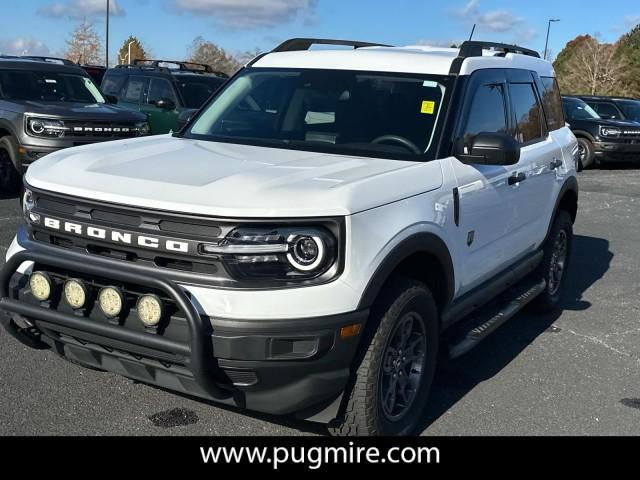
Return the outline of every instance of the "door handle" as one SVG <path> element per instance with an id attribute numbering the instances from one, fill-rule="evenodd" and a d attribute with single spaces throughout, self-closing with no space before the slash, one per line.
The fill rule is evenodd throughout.
<path id="1" fill-rule="evenodd" d="M 518 173 L 515 173 L 511 175 L 508 179 L 508 185 L 512 186 L 513 185 L 520 183 L 526 180 L 526 174 L 522 172 Z"/>
<path id="2" fill-rule="evenodd" d="M 550 169 L 553 170 L 554 170 L 561 167 L 563 164 L 562 160 L 555 158 L 554 158 L 552 162 L 550 164 Z"/>

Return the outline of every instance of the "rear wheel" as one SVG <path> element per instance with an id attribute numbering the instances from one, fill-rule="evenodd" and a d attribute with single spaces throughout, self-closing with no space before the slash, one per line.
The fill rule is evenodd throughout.
<path id="1" fill-rule="evenodd" d="M 438 347 L 438 312 L 430 290 L 423 283 L 398 277 L 383 294 L 372 310 L 370 325 L 375 325 L 376 329 L 363 339 L 365 343 L 350 388 L 346 389 L 347 402 L 344 415 L 339 424 L 329 427 L 333 435 L 407 435 L 413 433 L 424 411 L 434 374 Z"/>
<path id="2" fill-rule="evenodd" d="M 583 138 L 577 138 L 578 144 L 578 153 L 579 153 L 577 170 L 580 171 L 584 169 L 589 168 L 594 162 L 595 156 L 593 144 L 587 139 Z"/>
<path id="3" fill-rule="evenodd" d="M 0 194 L 15 194 L 18 192 L 20 183 L 20 176 L 13 164 L 8 150 L 0 143 Z"/>
<path id="4" fill-rule="evenodd" d="M 573 224 L 570 214 L 564 210 L 560 210 L 555 219 L 549 236 L 544 247 L 543 259 L 536 273 L 537 277 L 546 279 L 547 287 L 532 303 L 533 308 L 540 312 L 548 312 L 554 310 L 560 302 L 569 266 L 573 236 Z"/>

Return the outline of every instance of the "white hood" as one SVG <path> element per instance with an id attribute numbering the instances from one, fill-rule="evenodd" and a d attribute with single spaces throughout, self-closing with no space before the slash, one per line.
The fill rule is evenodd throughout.
<path id="1" fill-rule="evenodd" d="M 157 136 L 77 147 L 53 153 L 34 163 L 27 171 L 26 182 L 35 188 L 96 200 L 156 209 L 224 217 L 291 217 L 348 215 L 438 188 L 443 183 L 439 161 L 425 163 L 336 155 L 281 149 L 200 141 L 163 136 Z"/>

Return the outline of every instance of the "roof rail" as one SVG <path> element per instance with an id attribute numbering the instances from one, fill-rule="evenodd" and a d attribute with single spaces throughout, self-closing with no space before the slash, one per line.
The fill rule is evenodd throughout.
<path id="1" fill-rule="evenodd" d="M 483 56 L 483 50 L 495 50 L 504 54 L 511 53 L 515 53 L 540 58 L 539 52 L 515 45 L 494 42 L 474 41 L 465 41 L 460 46 L 460 51 L 459 56 L 465 58 L 470 57 Z"/>
<path id="2" fill-rule="evenodd" d="M 68 59 L 60 58 L 56 57 L 38 56 L 27 55 L 20 57 L 29 60 L 40 61 L 49 63 L 53 63 L 65 65 L 71 65 L 76 66 L 76 63 Z"/>
<path id="3" fill-rule="evenodd" d="M 483 50 L 494 50 L 503 56 L 509 53 L 513 53 L 525 55 L 538 58 L 541 58 L 537 51 L 514 45 L 493 42 L 477 41 L 465 41 L 460 45 L 458 57 L 455 58 L 451 65 L 449 74 L 457 75 L 460 71 L 464 59 L 471 57 L 479 57 L 483 56 Z"/>
<path id="4" fill-rule="evenodd" d="M 177 70 L 191 72 L 208 73 L 223 77 L 228 78 L 228 75 L 222 72 L 214 70 L 210 65 L 196 62 L 186 61 L 163 60 L 149 59 L 135 59 L 132 66 L 151 67 L 170 70 L 175 70 L 161 64 L 172 64 L 178 66 Z"/>
<path id="5" fill-rule="evenodd" d="M 294 38 L 285 41 L 271 51 L 274 52 L 300 51 L 309 50 L 312 45 L 331 45 L 350 46 L 355 49 L 365 47 L 372 47 L 376 46 L 383 47 L 389 47 L 390 45 L 357 41 L 345 40 L 310 38 Z"/>

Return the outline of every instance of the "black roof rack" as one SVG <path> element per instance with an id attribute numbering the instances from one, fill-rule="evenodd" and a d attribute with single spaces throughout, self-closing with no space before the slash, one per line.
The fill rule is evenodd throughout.
<path id="1" fill-rule="evenodd" d="M 166 69 L 166 70 L 173 71 L 177 70 L 186 72 L 214 74 L 228 79 L 228 75 L 222 72 L 214 70 L 210 65 L 196 62 L 167 60 L 145 59 L 136 59 L 131 65 L 118 65 L 118 67 L 124 68 L 133 66 L 134 67 Z M 162 64 L 177 65 L 178 68 L 170 68 Z"/>
<path id="2" fill-rule="evenodd" d="M 483 50 L 494 50 L 506 55 L 508 53 L 515 53 L 540 58 L 540 54 L 536 51 L 515 45 L 494 42 L 474 41 L 465 41 L 460 46 L 460 51 L 459 56 L 465 58 L 470 57 L 483 56 Z"/>
<path id="3" fill-rule="evenodd" d="M 389 47 L 390 45 L 357 41 L 329 39 L 309 38 L 294 38 L 285 41 L 281 44 L 272 50 L 272 52 L 277 52 L 300 51 L 309 50 L 312 45 L 329 45 L 350 46 L 355 49 L 365 47 Z"/>
<path id="4" fill-rule="evenodd" d="M 514 53 L 539 58 L 541 57 L 537 51 L 514 45 L 501 43 L 480 41 L 465 41 L 460 45 L 458 57 L 451 63 L 450 74 L 458 74 L 464 59 L 471 57 L 479 57 L 483 56 L 483 50 L 494 50 L 503 56 L 509 53 Z"/>
<path id="5" fill-rule="evenodd" d="M 66 65 L 71 65 L 76 66 L 76 63 L 68 59 L 55 57 L 41 56 L 26 55 L 19 58 L 37 61 Z"/>

